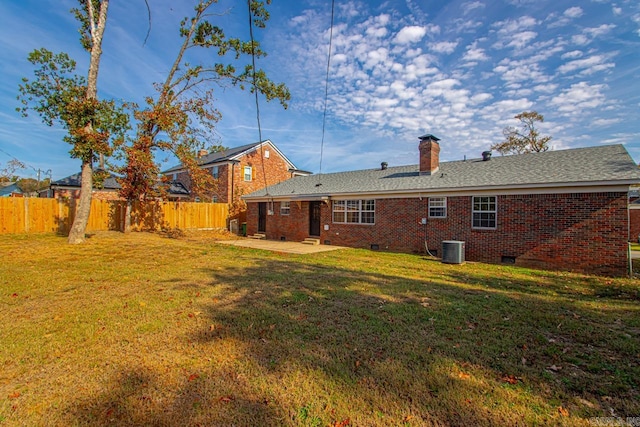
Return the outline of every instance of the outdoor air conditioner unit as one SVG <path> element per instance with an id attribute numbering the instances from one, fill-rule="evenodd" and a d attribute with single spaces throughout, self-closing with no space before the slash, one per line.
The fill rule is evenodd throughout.
<path id="1" fill-rule="evenodd" d="M 442 241 L 442 263 L 461 264 L 465 262 L 465 241 Z"/>

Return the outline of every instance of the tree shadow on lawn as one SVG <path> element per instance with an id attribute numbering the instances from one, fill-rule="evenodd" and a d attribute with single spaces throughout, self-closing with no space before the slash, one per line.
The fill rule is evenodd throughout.
<path id="1" fill-rule="evenodd" d="M 640 411 L 638 400 L 638 333 L 623 335 L 638 304 L 620 298 L 607 300 L 607 312 L 589 303 L 595 299 L 589 293 L 572 297 L 562 276 L 519 277 L 475 273 L 472 266 L 452 266 L 430 275 L 428 263 L 423 266 L 424 278 L 382 273 L 378 265 L 367 271 L 336 267 L 302 257 L 274 256 L 268 259 L 242 259 L 243 267 L 204 270 L 211 282 L 185 284 L 178 279 L 164 281 L 179 291 L 218 296 L 194 301 L 193 307 L 204 314 L 180 340 L 213 360 L 200 365 L 197 374 L 185 373 L 180 381 L 167 384 L 162 378 L 166 373 L 133 366 L 114 370 L 102 394 L 78 399 L 68 411 L 74 423 L 129 425 L 328 425 L 348 420 L 354 425 L 480 425 L 585 424 L 590 416 L 633 416 Z"/>
<path id="2" fill-rule="evenodd" d="M 584 417 L 610 414 L 610 407 L 617 415 L 638 413 L 638 363 L 624 363 L 638 355 L 638 335 L 627 337 L 596 317 L 598 311 L 579 299 L 551 298 L 542 291 L 539 278 L 513 280 L 476 275 L 470 270 L 451 269 L 432 281 L 277 260 L 260 260 L 253 267 L 209 271 L 216 283 L 223 283 L 226 298 L 205 307 L 217 329 L 197 334 L 200 343 L 231 338 L 245 343 L 250 382 L 289 383 L 275 392 L 267 386 L 265 393 L 283 393 L 269 397 L 287 407 L 287 413 L 297 413 L 296 408 L 312 406 L 318 419 L 334 422 L 349 417 L 358 425 L 385 424 L 413 420 L 419 424 L 484 425 L 561 422 L 564 409 L 569 408 L 571 416 Z M 612 320 L 637 309 L 629 302 L 607 313 Z M 550 281 L 542 286 L 556 288 L 551 294 L 563 293 L 566 283 Z M 298 379 L 310 375 L 312 386 Z M 304 389 L 291 394 L 290 388 Z"/>
<path id="3" fill-rule="evenodd" d="M 246 382 L 224 367 L 211 367 L 206 371 L 201 371 L 197 374 L 185 374 L 177 387 L 168 390 L 166 384 L 162 384 L 159 379 L 166 372 L 158 372 L 142 366 L 123 368 L 112 376 L 102 388 L 104 392 L 98 395 L 79 399 L 65 412 L 70 416 L 67 424 L 76 425 L 162 426 L 187 426 L 258 425 L 262 426 L 279 425 L 278 421 L 283 416 L 273 411 L 275 407 L 267 402 L 254 400 L 250 398 L 254 393 L 248 388 Z M 231 381 L 234 387 L 228 386 Z"/>

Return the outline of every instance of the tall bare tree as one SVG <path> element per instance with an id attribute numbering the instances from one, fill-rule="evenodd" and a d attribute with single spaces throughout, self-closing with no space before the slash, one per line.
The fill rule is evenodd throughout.
<path id="1" fill-rule="evenodd" d="M 29 109 L 37 112 L 48 126 L 58 123 L 69 132 L 63 139 L 72 145 L 71 156 L 81 160 L 81 190 L 75 217 L 68 238 L 69 243 L 80 243 L 84 241 L 91 205 L 93 181 L 93 164 L 100 155 L 111 155 L 114 145 L 122 143 L 128 124 L 128 116 L 112 101 L 98 101 L 97 96 L 97 83 L 102 47 L 102 42 L 107 20 L 109 0 L 79 0 L 80 7 L 72 10 L 80 24 L 81 45 L 90 53 L 90 63 L 86 79 L 75 74 L 76 62 L 64 53 L 55 54 L 43 48 L 35 50 L 29 54 L 29 62 L 38 67 L 34 71 L 35 77 L 32 81 L 23 77 L 19 98 L 24 106 L 19 109 L 26 116 Z"/>
<path id="2" fill-rule="evenodd" d="M 518 154 L 530 152 L 543 152 L 548 150 L 548 143 L 552 138 L 549 136 L 541 136 L 536 128 L 536 122 L 544 122 L 544 117 L 536 111 L 522 112 L 514 117 L 521 122 L 519 128 L 509 126 L 503 129 L 504 141 L 493 145 L 491 149 L 495 150 L 503 154 Z"/>

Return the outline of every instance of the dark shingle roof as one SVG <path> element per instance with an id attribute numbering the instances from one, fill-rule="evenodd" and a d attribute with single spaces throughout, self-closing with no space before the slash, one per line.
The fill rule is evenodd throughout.
<path id="1" fill-rule="evenodd" d="M 81 187 L 81 173 L 77 173 L 51 183 L 51 186 L 70 187 Z M 113 190 L 119 190 L 121 187 L 117 180 L 117 176 L 111 173 L 103 182 L 102 189 Z"/>
<path id="2" fill-rule="evenodd" d="M 81 188 L 81 173 L 77 173 L 51 183 L 52 187 L 74 187 Z M 183 184 L 178 181 L 172 181 L 167 183 L 168 187 L 168 191 L 170 195 L 181 196 L 188 196 L 190 193 Z M 110 175 L 103 182 L 102 189 L 111 190 L 119 190 L 121 187 L 117 180 L 118 176 L 109 172 Z"/>
<path id="3" fill-rule="evenodd" d="M 418 165 L 394 167 L 335 173 L 294 178 L 245 196 L 247 199 L 265 197 L 297 197 L 331 195 L 408 193 L 472 190 L 482 189 L 554 187 L 561 186 L 581 186 L 606 182 L 610 184 L 627 184 L 640 181 L 640 170 L 622 145 L 603 146 L 495 157 L 488 161 L 473 159 L 462 161 L 441 162 L 438 171 L 431 175 L 420 175 Z"/>
<path id="4" fill-rule="evenodd" d="M 277 150 L 284 159 L 295 168 L 295 166 L 281 153 L 279 151 L 273 142 L 267 139 L 263 141 L 244 145 L 219 152 L 210 153 L 198 159 L 198 164 L 203 167 L 209 165 L 226 162 L 234 159 L 240 155 L 255 149 L 263 144 L 268 143 L 276 150 Z M 172 167 L 162 172 L 163 174 L 167 174 L 183 170 L 183 166 L 181 164 Z"/>

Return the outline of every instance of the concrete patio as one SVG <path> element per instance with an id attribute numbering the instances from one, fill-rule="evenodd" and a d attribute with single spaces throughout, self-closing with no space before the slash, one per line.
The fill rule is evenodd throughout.
<path id="1" fill-rule="evenodd" d="M 340 246 L 322 245 L 316 245 L 304 244 L 299 242 L 289 241 L 281 241 L 260 239 L 240 238 L 242 239 L 219 241 L 215 243 L 258 249 L 267 250 L 277 252 L 299 254 L 308 254 L 324 252 L 336 250 L 345 248 Z"/>

